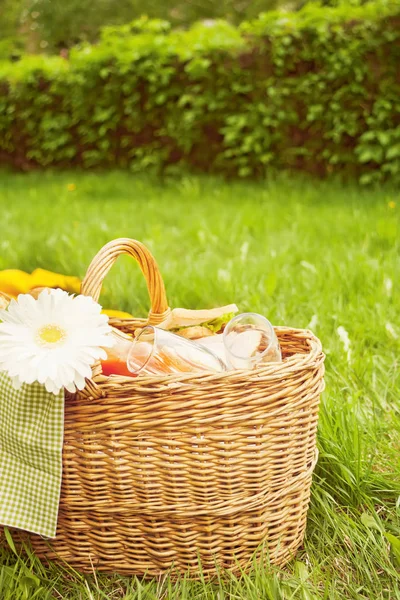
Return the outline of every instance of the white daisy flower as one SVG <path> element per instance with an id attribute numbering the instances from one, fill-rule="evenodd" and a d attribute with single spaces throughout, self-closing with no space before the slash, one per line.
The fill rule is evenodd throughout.
<path id="1" fill-rule="evenodd" d="M 56 394 L 64 387 L 71 392 L 85 388 L 85 378 L 91 378 L 91 367 L 97 360 L 106 358 L 104 347 L 112 347 L 113 341 L 107 315 L 101 314 L 101 306 L 91 298 L 83 295 L 73 296 L 62 290 L 44 290 L 36 300 L 29 294 L 19 295 L 17 300 L 12 300 L 6 310 L 0 310 L 0 367 L 0 371 L 6 371 L 17 388 L 25 383 L 30 384 L 37 381 L 45 386 L 47 391 Z"/>

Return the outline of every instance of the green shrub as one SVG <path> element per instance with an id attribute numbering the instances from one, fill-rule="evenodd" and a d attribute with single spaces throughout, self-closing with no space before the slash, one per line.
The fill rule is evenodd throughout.
<path id="1" fill-rule="evenodd" d="M 136 170 L 148 168 L 165 169 L 186 166 L 196 170 L 219 172 L 246 177 L 264 175 L 269 168 L 294 168 L 323 176 L 337 172 L 359 178 L 363 184 L 389 179 L 400 182 L 400 4 L 381 1 L 357 7 L 321 8 L 307 6 L 297 13 L 266 13 L 255 21 L 243 24 L 239 29 L 222 21 L 195 25 L 188 31 L 171 30 L 167 22 L 142 19 L 122 28 L 107 28 L 97 46 L 87 45 L 72 51 L 69 60 L 52 57 L 27 57 L 19 62 L 0 66 L 0 161 L 20 168 L 40 166 L 124 167 Z"/>
<path id="2" fill-rule="evenodd" d="M 288 0 L 145 0 L 73 0 L 0 0 L 0 39 L 4 33 L 5 25 L 15 24 L 11 36 L 23 29 L 27 35 L 27 42 L 31 50 L 51 52 L 70 47 L 79 42 L 85 41 L 96 42 L 103 25 L 119 25 L 138 18 L 145 13 L 149 18 L 159 18 L 171 21 L 174 25 L 185 26 L 199 20 L 224 18 L 236 24 L 244 20 L 253 18 L 263 11 L 277 8 L 280 1 L 287 5 Z M 300 0 L 290 0 L 289 3 L 296 7 Z M 5 3 L 5 10 L 1 9 Z"/>

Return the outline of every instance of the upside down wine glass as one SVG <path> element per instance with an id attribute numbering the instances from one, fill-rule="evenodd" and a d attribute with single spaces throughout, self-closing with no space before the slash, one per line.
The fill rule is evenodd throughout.
<path id="1" fill-rule="evenodd" d="M 235 369 L 253 369 L 262 363 L 275 362 L 282 362 L 282 357 L 279 342 L 273 327 L 271 323 L 263 316 L 255 313 L 242 313 L 233 318 L 227 325 L 223 333 L 223 339 L 228 367 Z"/>

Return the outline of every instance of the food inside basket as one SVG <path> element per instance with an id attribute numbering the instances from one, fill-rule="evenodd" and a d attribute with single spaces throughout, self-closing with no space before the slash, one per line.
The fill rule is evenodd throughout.
<path id="1" fill-rule="evenodd" d="M 130 367 L 134 369 L 138 372 L 142 371 L 148 374 L 158 375 L 172 373 L 187 373 L 199 371 L 201 365 L 187 358 L 183 358 L 171 348 L 163 348 L 153 353 L 149 344 L 146 357 L 145 352 L 133 352 L 130 361 Z M 142 341 L 142 345 L 146 344 Z"/>
<path id="2" fill-rule="evenodd" d="M 132 343 L 132 337 L 115 329 L 113 331 L 114 345 L 110 348 L 104 348 L 107 357 L 101 361 L 102 371 L 104 375 L 108 376 L 113 375 L 117 375 L 133 377 L 135 376 L 128 368 L 127 359 Z"/>
<path id="3" fill-rule="evenodd" d="M 238 307 L 234 304 L 229 305 L 208 310 L 173 309 L 165 321 L 159 325 L 160 328 L 171 331 L 187 339 L 196 340 L 206 337 L 210 337 L 223 331 L 226 325 L 238 311 Z"/>
<path id="4" fill-rule="evenodd" d="M 212 333 L 211 329 L 198 325 L 188 326 L 184 325 L 184 329 L 197 330 L 198 334 L 208 331 L 205 335 L 195 340 L 180 335 L 177 319 L 173 322 L 173 331 L 151 326 L 144 327 L 134 339 L 123 334 L 116 335 L 116 343 L 113 348 L 107 351 L 107 359 L 102 363 L 104 375 L 117 375 L 134 376 L 139 374 L 154 375 L 162 375 L 172 373 L 219 372 L 227 370 L 235 370 L 252 369 L 263 363 L 282 361 L 280 346 L 273 327 L 264 316 L 253 313 L 243 313 L 234 317 L 227 323 L 221 321 L 216 324 L 216 319 L 212 319 L 214 327 L 224 333 Z M 185 311 L 190 313 L 198 311 Z"/>
<path id="5" fill-rule="evenodd" d="M 108 357 L 103 361 L 101 361 L 102 369 L 103 374 L 107 376 L 114 375 L 112 374 L 131 377 L 135 377 L 136 375 L 130 372 L 125 361 L 122 359 L 117 357 L 111 358 L 113 357 Z"/>
<path id="6" fill-rule="evenodd" d="M 129 376 L 135 376 L 141 373 L 148 375 L 159 375 L 172 373 L 220 372 L 226 369 L 225 363 L 211 351 L 196 343 L 179 336 L 171 332 L 150 326 L 147 326 L 133 339 L 126 335 L 122 336 L 118 333 L 114 334 L 114 346 L 110 349 L 106 349 L 107 357 L 102 363 L 103 374 L 108 375 L 115 374 Z"/>

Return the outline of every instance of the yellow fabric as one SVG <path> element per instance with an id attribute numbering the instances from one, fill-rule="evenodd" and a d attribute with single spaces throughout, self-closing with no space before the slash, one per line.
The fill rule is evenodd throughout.
<path id="1" fill-rule="evenodd" d="M 9 295 L 15 297 L 19 294 L 24 293 L 28 293 L 31 288 L 31 275 L 19 270 L 10 269 L 0 272 L 0 291 L 4 292 Z"/>
<path id="2" fill-rule="evenodd" d="M 52 288 L 60 288 L 70 293 L 79 293 L 81 282 L 79 278 L 74 276 L 68 276 L 37 268 L 30 274 L 20 270 L 15 269 L 11 269 L 0 271 L 0 291 L 10 296 L 15 298 L 20 294 L 24 294 L 28 293 L 34 289 L 43 287 Z M 102 312 L 112 318 L 129 319 L 133 318 L 131 314 L 122 311 L 112 310 L 103 310 Z"/>
<path id="3" fill-rule="evenodd" d="M 74 293 L 79 294 L 80 290 L 81 282 L 79 278 L 74 276 L 67 276 L 60 274 L 50 272 L 43 269 L 35 269 L 31 275 L 31 283 L 32 287 L 41 287 L 60 288 L 70 293 Z"/>
<path id="4" fill-rule="evenodd" d="M 35 269 L 31 275 L 23 271 L 14 269 L 11 269 L 0 272 L 0 291 L 4 292 L 13 297 L 17 297 L 20 294 L 25 294 L 37 287 L 61 288 L 71 293 L 79 293 L 80 287 L 80 281 L 78 277 L 68 276 L 47 271 L 43 269 Z"/>
<path id="5" fill-rule="evenodd" d="M 127 319 L 133 319 L 132 315 L 126 312 L 110 309 L 104 309 L 102 312 L 112 318 Z"/>

